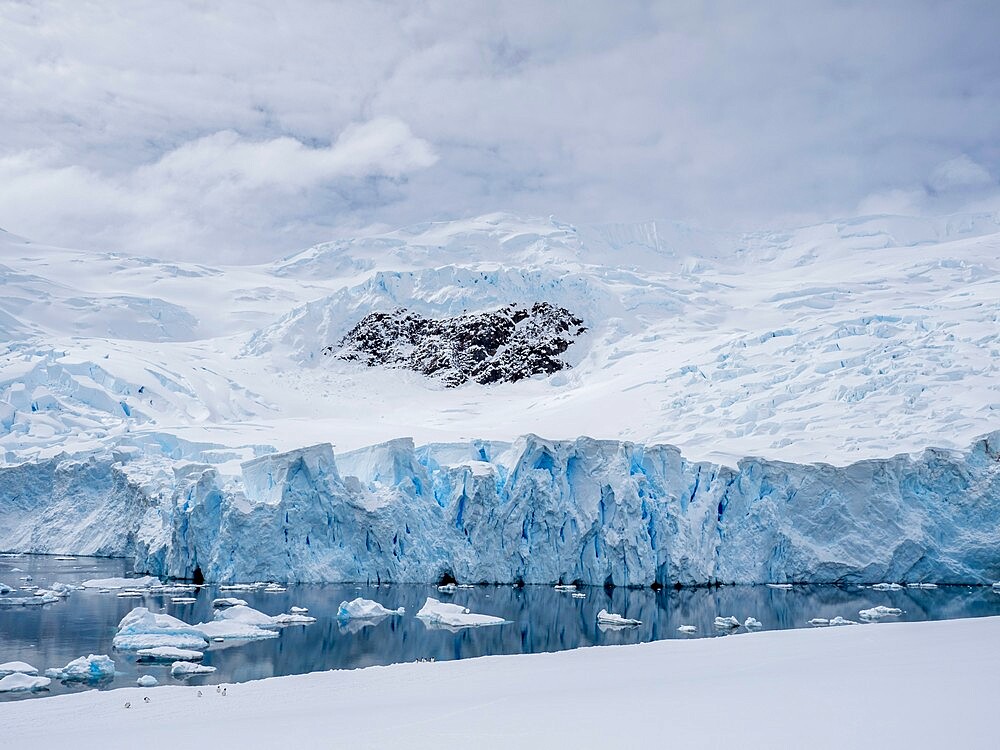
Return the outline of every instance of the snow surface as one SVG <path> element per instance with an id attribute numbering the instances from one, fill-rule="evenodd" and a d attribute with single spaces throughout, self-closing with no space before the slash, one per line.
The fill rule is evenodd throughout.
<path id="1" fill-rule="evenodd" d="M 127 556 L 141 571 L 219 581 L 438 581 L 445 572 L 466 581 L 614 584 L 825 581 L 982 582 L 1000 579 L 1000 519 L 992 509 L 1000 488 L 997 417 L 1000 406 L 1000 218 L 967 214 L 938 220 L 868 217 L 785 231 L 732 235 L 657 225 L 585 227 L 499 214 L 320 245 L 268 266 L 218 268 L 40 246 L 4 233 L 0 239 L 0 549 Z M 580 316 L 589 331 L 565 353 L 571 369 L 515 383 L 449 388 L 421 375 L 321 357 L 320 352 L 371 311 L 407 310 L 437 318 L 537 302 L 559 305 Z"/>
<path id="2" fill-rule="evenodd" d="M 975 750 L 995 747 L 996 674 L 1000 671 L 1000 617 L 859 627 L 776 631 L 718 639 L 668 640 L 633 646 L 589 648 L 555 653 L 407 664 L 278 678 L 227 686 L 227 696 L 193 686 L 158 687 L 147 705 L 142 690 L 93 691 L 0 705 L 5 745 L 12 747 L 50 746 L 97 750 L 134 747 L 137 740 L 150 750 L 184 747 L 284 747 L 292 737 L 299 745 L 330 743 L 361 749 L 398 746 L 438 750 L 458 743 L 486 750 L 515 747 L 536 748 L 650 747 L 767 747 L 841 750 L 848 747 L 959 747 Z M 708 720 L 701 707 L 714 707 L 726 720 Z M 733 699 L 719 705 L 720 685 Z M 836 720 L 817 721 L 817 701 L 824 715 Z M 821 691 L 807 689 L 821 678 Z"/>

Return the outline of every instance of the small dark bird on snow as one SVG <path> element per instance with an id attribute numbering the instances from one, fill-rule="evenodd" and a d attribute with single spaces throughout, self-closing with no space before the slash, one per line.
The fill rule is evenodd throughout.
<path id="1" fill-rule="evenodd" d="M 149 703 L 150 702 L 150 698 L 147 696 L 145 696 L 143 700 L 144 700 L 145 703 Z"/>
<path id="2" fill-rule="evenodd" d="M 130 702 L 126 702 L 124 705 L 125 710 L 126 709 L 129 709 L 131 705 L 131 703 Z"/>
<path id="3" fill-rule="evenodd" d="M 225 696 L 227 695 L 227 690 L 228 689 L 224 688 L 222 690 L 222 695 Z"/>
<path id="4" fill-rule="evenodd" d="M 222 691 L 221 685 L 217 685 L 216 691 L 217 693 L 221 693 L 221 689 Z"/>
<path id="5" fill-rule="evenodd" d="M 202 697 L 202 692 L 200 689 L 197 693 L 197 695 L 199 698 Z"/>

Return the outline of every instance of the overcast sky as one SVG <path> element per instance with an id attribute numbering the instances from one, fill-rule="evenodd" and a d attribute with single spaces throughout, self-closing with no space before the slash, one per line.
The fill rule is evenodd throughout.
<path id="1" fill-rule="evenodd" d="M 269 259 L 317 242 L 369 228 L 475 215 L 500 210 L 577 222 L 676 220 L 708 228 L 774 228 L 866 213 L 936 214 L 1000 208 L 1000 2 L 657 2 L 339 3 L 303 2 L 0 2 L 0 227 L 42 242 L 182 258 L 224 261 Z"/>

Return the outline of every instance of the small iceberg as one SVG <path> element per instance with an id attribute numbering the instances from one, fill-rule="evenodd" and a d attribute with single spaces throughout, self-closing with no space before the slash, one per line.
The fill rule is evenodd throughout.
<path id="1" fill-rule="evenodd" d="M 416 617 L 429 627 L 461 628 L 487 626 L 503 624 L 507 621 L 502 618 L 488 615 L 471 613 L 469 609 L 456 604 L 443 603 L 438 600 L 428 597 Z"/>
<path id="2" fill-rule="evenodd" d="M 830 625 L 830 620 L 826 618 L 813 618 L 808 621 L 808 625 L 809 624 L 815 627 L 822 627 Z"/>
<path id="3" fill-rule="evenodd" d="M 308 613 L 309 609 L 305 607 L 296 606 L 292 606 L 289 611 L 293 614 L 304 614 Z"/>
<path id="4" fill-rule="evenodd" d="M 113 590 L 125 589 L 134 590 L 142 588 L 148 588 L 155 585 L 160 585 L 160 580 L 152 575 L 139 578 L 115 578 L 93 579 L 82 582 L 84 588 L 91 588 Z"/>
<path id="5" fill-rule="evenodd" d="M 351 601 L 344 601 L 340 604 L 337 615 L 338 620 L 363 619 L 370 619 L 383 617 L 391 615 L 404 615 L 406 610 L 402 607 L 395 609 L 389 609 L 377 602 L 359 597 Z"/>
<path id="6" fill-rule="evenodd" d="M 584 599 L 586 598 L 586 594 L 581 592 L 573 592 L 571 595 L 572 598 L 579 599 Z"/>
<path id="7" fill-rule="evenodd" d="M 140 660 L 161 661 L 200 661 L 203 657 L 203 653 L 197 650 L 183 649 L 166 646 L 143 649 L 139 649 L 136 653 Z"/>
<path id="8" fill-rule="evenodd" d="M 881 619 L 887 617 L 893 617 L 901 615 L 904 612 L 900 609 L 880 605 L 872 608 L 859 611 L 859 615 L 862 619 L 871 620 Z"/>
<path id="9" fill-rule="evenodd" d="M 564 592 L 573 592 L 577 591 L 577 586 L 574 584 L 559 584 L 554 586 L 554 590 Z"/>
<path id="10" fill-rule="evenodd" d="M 135 650 L 162 647 L 171 647 L 184 649 L 203 650 L 208 645 L 206 636 L 195 627 L 170 615 L 153 613 L 144 607 L 136 607 L 119 622 L 119 630 L 113 640 L 113 647 L 119 650 Z"/>
<path id="11" fill-rule="evenodd" d="M 197 600 L 193 597 L 171 597 L 171 604 L 188 604 L 195 603 Z"/>
<path id="12" fill-rule="evenodd" d="M 136 684 L 140 687 L 152 687 L 157 685 L 158 683 L 157 679 L 154 676 L 146 674 L 141 676 L 136 680 Z"/>
<path id="13" fill-rule="evenodd" d="M 714 620 L 714 627 L 718 629 L 732 629 L 740 627 L 740 622 L 733 616 L 727 617 L 717 616 Z"/>
<path id="14" fill-rule="evenodd" d="M 640 620 L 626 618 L 619 614 L 613 613 L 609 613 L 606 609 L 602 609 L 597 615 L 597 622 L 615 626 L 632 627 L 643 624 Z"/>
<path id="15" fill-rule="evenodd" d="M 689 634 L 697 632 L 697 627 L 692 625 L 681 625 L 676 629 L 680 632 L 684 633 Z"/>
<path id="16" fill-rule="evenodd" d="M 457 584 L 453 583 L 449 583 L 447 584 L 440 585 L 436 588 L 439 592 L 447 594 L 453 594 L 458 588 Z"/>
<path id="17" fill-rule="evenodd" d="M 878 583 L 870 587 L 874 590 L 885 591 L 896 591 L 901 590 L 905 587 L 900 584 L 896 583 Z"/>
<path id="18" fill-rule="evenodd" d="M 113 677 L 115 673 L 115 663 L 106 655 L 92 655 L 82 656 L 70 662 L 64 667 L 60 669 L 55 668 L 47 669 L 45 673 L 46 677 L 64 681 L 97 681 Z"/>
<path id="19" fill-rule="evenodd" d="M 215 598 L 212 603 L 213 608 L 224 608 L 238 606 L 247 606 L 247 601 L 245 600 L 233 597 Z"/>
<path id="20" fill-rule="evenodd" d="M 0 679 L 0 693 L 11 692 L 33 691 L 47 688 L 51 682 L 51 678 L 35 676 L 22 673 L 12 673 Z"/>
<path id="21" fill-rule="evenodd" d="M 287 588 L 275 583 L 269 583 L 262 589 L 266 593 L 282 593 L 287 591 Z"/>
<path id="22" fill-rule="evenodd" d="M 285 614 L 284 613 L 275 616 L 272 618 L 275 625 L 281 627 L 285 627 L 295 625 L 305 625 L 314 623 L 318 620 L 312 616 L 295 613 Z"/>
<path id="23" fill-rule="evenodd" d="M 37 675 L 38 671 L 34 666 L 22 661 L 13 661 L 0 664 L 0 677 L 15 673 L 30 675 Z"/>
<path id="24" fill-rule="evenodd" d="M 907 588 L 914 589 L 937 589 L 938 585 L 934 583 L 911 583 L 907 584 Z"/>
<path id="25" fill-rule="evenodd" d="M 216 671 L 216 667 L 194 663 L 187 661 L 177 661 L 172 664 L 171 669 L 171 676 L 182 678 L 202 674 L 208 674 Z"/>
<path id="26" fill-rule="evenodd" d="M 793 588 L 793 584 L 785 583 L 767 583 L 766 586 L 773 589 L 780 590 L 790 590 Z"/>
<path id="27" fill-rule="evenodd" d="M 832 626 L 856 625 L 859 624 L 855 621 L 844 618 L 840 616 L 838 616 L 829 621 L 829 625 Z"/>
<path id="28" fill-rule="evenodd" d="M 748 616 L 743 624 L 745 628 L 749 630 L 754 629 L 759 629 L 763 628 L 763 624 L 752 616 Z"/>

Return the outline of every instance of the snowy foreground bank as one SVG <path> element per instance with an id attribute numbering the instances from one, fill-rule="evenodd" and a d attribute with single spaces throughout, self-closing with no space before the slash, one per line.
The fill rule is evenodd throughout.
<path id="1" fill-rule="evenodd" d="M 1000 664 L 1000 617 L 962 620 L 759 633 L 711 640 L 671 641 L 526 656 L 492 657 L 452 662 L 415 663 L 278 678 L 228 686 L 225 696 L 212 687 L 170 687 L 86 693 L 0 705 L 4 747 L 23 748 L 44 744 L 85 749 L 198 747 L 280 747 L 290 742 L 355 748 L 472 746 L 477 748 L 716 747 L 834 748 L 853 747 L 996 747 L 994 708 L 1000 694 L 996 679 Z"/>

